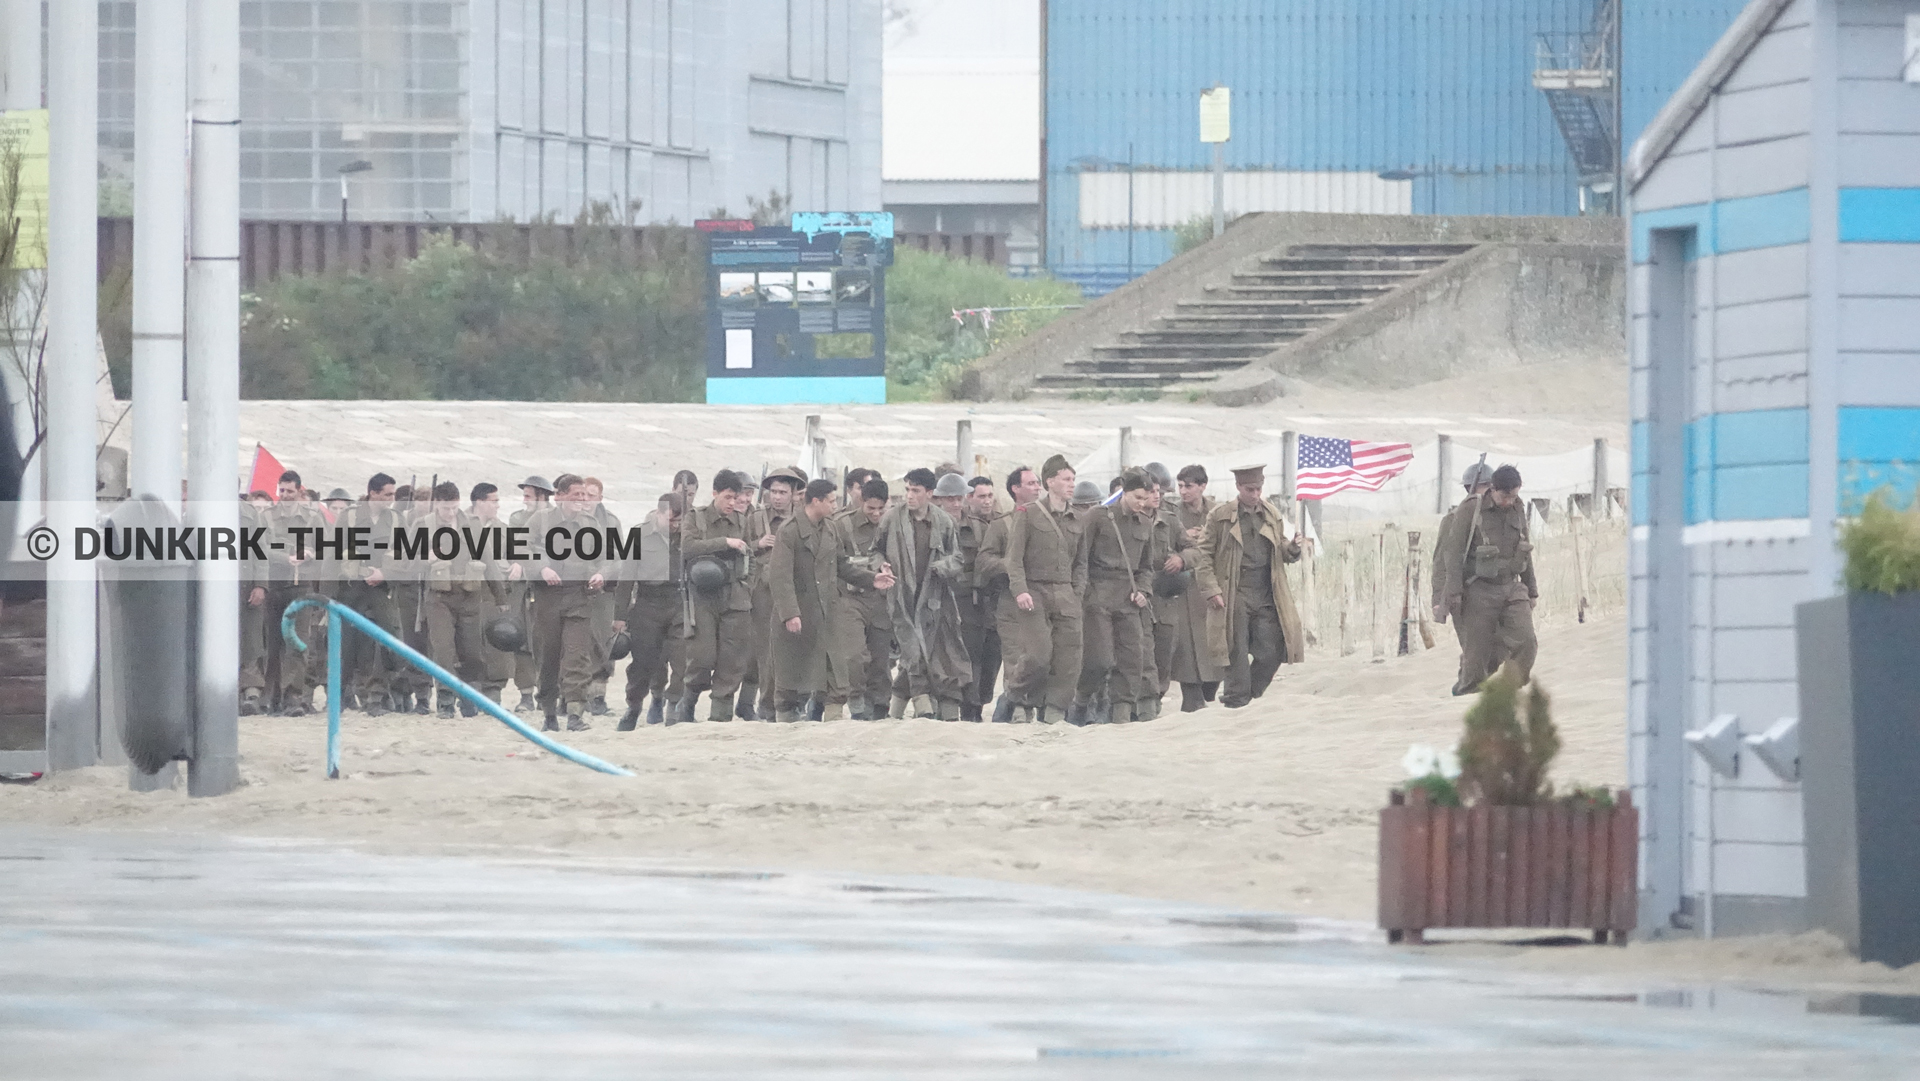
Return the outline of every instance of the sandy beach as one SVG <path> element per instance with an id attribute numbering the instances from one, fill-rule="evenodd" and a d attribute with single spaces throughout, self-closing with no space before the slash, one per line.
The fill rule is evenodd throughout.
<path id="1" fill-rule="evenodd" d="M 220 800 L 188 800 L 184 790 L 130 793 L 123 767 L 96 767 L 0 788 L 0 821 L 120 829 L 190 830 L 346 841 L 381 850 L 438 851 L 498 848 L 678 858 L 722 865 L 971 876 L 1361 920 L 1374 915 L 1376 817 L 1409 743 L 1454 744 L 1467 702 L 1447 695 L 1456 660 L 1448 632 L 1442 649 L 1374 664 L 1364 652 L 1287 668 L 1267 696 L 1245 709 L 1167 715 L 1150 723 L 1083 728 L 903 721 L 699 724 L 616 733 L 610 716 L 567 742 L 635 771 L 631 780 L 594 773 L 546 754 L 491 719 L 345 715 L 341 781 L 324 779 L 324 717 L 242 719 L 244 790 Z M 1624 784 L 1623 619 L 1544 628 L 1538 678 L 1553 694 L 1565 746 L 1556 773 L 1561 783 Z"/>

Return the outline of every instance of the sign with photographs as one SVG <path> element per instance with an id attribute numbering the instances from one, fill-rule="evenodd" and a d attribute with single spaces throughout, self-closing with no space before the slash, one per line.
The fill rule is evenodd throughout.
<path id="1" fill-rule="evenodd" d="M 884 269 L 892 263 L 893 223 L 889 213 L 796 213 L 789 228 L 757 227 L 737 221 L 703 221 L 696 224 L 708 240 L 707 400 L 711 403 L 753 404 L 879 402 L 885 401 Z"/>

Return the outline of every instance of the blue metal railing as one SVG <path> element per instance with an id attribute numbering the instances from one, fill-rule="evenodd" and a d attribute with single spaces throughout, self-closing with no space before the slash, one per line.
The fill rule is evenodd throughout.
<path id="1" fill-rule="evenodd" d="M 328 718 L 327 743 L 327 778 L 338 779 L 341 720 L 341 648 L 343 620 L 534 744 L 558 756 L 600 772 L 618 776 L 634 776 L 629 771 L 549 739 L 482 694 L 359 613 L 336 602 L 317 596 L 298 599 L 288 606 L 280 624 L 283 638 L 296 649 L 305 652 L 307 645 L 294 629 L 294 616 L 300 609 L 324 605 L 327 613 L 327 688 Z"/>

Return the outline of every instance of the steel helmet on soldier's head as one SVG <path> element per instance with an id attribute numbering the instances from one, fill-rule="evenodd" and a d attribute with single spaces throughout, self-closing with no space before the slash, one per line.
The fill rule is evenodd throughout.
<path id="1" fill-rule="evenodd" d="M 725 570 L 716 560 L 709 558 L 695 559 L 688 567 L 687 574 L 689 583 L 702 594 L 711 594 L 717 592 L 726 585 L 728 576 Z"/>
<path id="2" fill-rule="evenodd" d="M 1172 491 L 1175 486 L 1174 477 L 1166 465 L 1159 462 L 1150 462 L 1144 467 L 1146 472 L 1163 491 Z"/>
<path id="3" fill-rule="evenodd" d="M 1493 469 L 1483 461 L 1470 465 L 1464 473 L 1461 481 L 1464 488 L 1470 491 L 1479 485 L 1492 483 Z"/>
<path id="4" fill-rule="evenodd" d="M 1102 501 L 1104 495 L 1100 490 L 1099 486 L 1090 481 L 1078 481 L 1074 488 L 1071 503 L 1098 503 Z"/>
<path id="5" fill-rule="evenodd" d="M 545 478 L 538 475 L 531 475 L 517 486 L 522 489 L 531 489 L 545 493 L 549 495 L 554 494 L 553 484 Z"/>
<path id="6" fill-rule="evenodd" d="M 502 653 L 518 653 L 525 644 L 525 633 L 524 628 L 518 618 L 510 614 L 502 614 L 489 621 L 485 626 L 484 635 L 489 645 Z"/>
<path id="7" fill-rule="evenodd" d="M 616 661 L 626 658 L 631 653 L 631 638 L 628 632 L 623 630 L 614 633 L 609 641 L 609 659 Z"/>
<path id="8" fill-rule="evenodd" d="M 967 493 L 967 485 L 964 478 L 956 473 L 947 473 L 941 475 L 936 484 L 932 493 L 935 497 L 951 497 L 955 498 L 964 497 Z"/>

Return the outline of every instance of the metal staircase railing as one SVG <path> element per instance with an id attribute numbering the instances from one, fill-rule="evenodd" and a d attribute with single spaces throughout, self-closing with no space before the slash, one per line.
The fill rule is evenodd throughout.
<path id="1" fill-rule="evenodd" d="M 288 644 L 303 652 L 308 648 L 294 627 L 294 616 L 301 608 L 324 607 L 327 614 L 327 778 L 338 779 L 341 724 L 341 647 L 344 625 L 348 623 L 473 705 L 543 749 L 572 762 L 611 775 L 632 777 L 629 771 L 549 739 L 482 694 L 359 613 L 346 606 L 317 595 L 296 600 L 287 607 L 281 622 L 281 633 Z"/>
<path id="2" fill-rule="evenodd" d="M 1544 94 L 1584 184 L 1611 178 L 1616 168 L 1620 143 L 1615 127 L 1616 98 L 1619 91 L 1615 0 L 1603 0 L 1596 5 L 1591 29 L 1583 32 L 1537 34 L 1533 84 Z"/>

